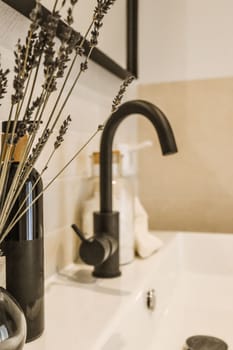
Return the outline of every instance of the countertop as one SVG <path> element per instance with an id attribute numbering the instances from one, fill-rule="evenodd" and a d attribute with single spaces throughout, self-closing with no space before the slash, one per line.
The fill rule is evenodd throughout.
<path id="1" fill-rule="evenodd" d="M 158 268 L 160 252 L 166 247 L 166 243 L 158 252 L 146 259 L 141 259 L 137 258 L 130 264 L 121 267 L 122 276 L 112 279 L 97 279 L 92 276 L 92 268 L 85 265 L 77 264 L 72 264 L 60 273 L 46 280 L 45 308 L 45 330 L 42 336 L 36 340 L 30 343 L 25 345 L 24 350 L 49 350 L 54 349 L 58 350 L 66 348 L 70 350 L 78 349 L 89 350 L 98 350 L 104 342 L 108 332 L 108 328 L 118 321 L 122 312 L 143 292 L 141 287 L 145 282 L 147 273 L 151 273 L 151 266 L 153 266 L 153 271 Z M 166 241 L 174 237 L 174 233 L 160 233 L 156 232 L 156 235 Z"/>

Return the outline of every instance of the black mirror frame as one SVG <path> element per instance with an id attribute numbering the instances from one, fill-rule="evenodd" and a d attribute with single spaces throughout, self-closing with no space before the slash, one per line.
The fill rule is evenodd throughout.
<path id="1" fill-rule="evenodd" d="M 117 63 L 110 57 L 97 48 L 94 49 L 90 57 L 92 60 L 118 77 L 124 79 L 130 74 L 135 75 L 133 76 L 138 77 L 137 66 L 137 55 L 138 18 L 138 0 L 126 0 L 127 10 L 127 30 L 126 37 L 127 57 L 126 68 L 121 66 Z M 1 0 L 28 18 L 31 11 L 35 5 L 35 0 Z M 45 20 L 49 12 L 45 7 L 43 7 L 42 16 Z M 88 51 L 88 42 L 86 39 L 84 47 L 86 54 Z M 59 27 L 58 29 L 58 38 L 59 36 Z"/>

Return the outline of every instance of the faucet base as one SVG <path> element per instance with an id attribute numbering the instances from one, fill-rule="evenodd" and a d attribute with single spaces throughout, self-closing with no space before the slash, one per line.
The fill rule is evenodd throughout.
<path id="1" fill-rule="evenodd" d="M 121 272 L 119 269 L 119 271 L 112 274 L 106 273 L 102 271 L 97 271 L 99 270 L 95 268 L 92 274 L 94 277 L 103 278 L 113 278 L 121 276 Z"/>
<path id="2" fill-rule="evenodd" d="M 94 232 L 96 237 L 102 237 L 106 234 L 112 238 L 112 250 L 106 260 L 100 264 L 96 265 L 93 272 L 93 276 L 103 278 L 112 278 L 117 277 L 121 275 L 119 268 L 119 249 L 118 245 L 119 239 L 119 212 L 113 211 L 109 212 L 94 212 Z"/>
<path id="3" fill-rule="evenodd" d="M 44 327 L 44 242 L 42 237 L 33 240 L 23 241 L 5 240 L 2 245 L 2 247 L 6 257 L 6 289 L 16 300 L 19 304 L 24 312 L 27 324 L 27 333 L 26 344 L 38 338 L 43 333 Z"/>

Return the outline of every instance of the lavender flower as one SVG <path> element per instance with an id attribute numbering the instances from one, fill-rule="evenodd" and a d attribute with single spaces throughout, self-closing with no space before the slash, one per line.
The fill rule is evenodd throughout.
<path id="1" fill-rule="evenodd" d="M 54 144 L 54 148 L 57 149 L 61 144 L 64 140 L 64 136 L 66 133 L 68 129 L 68 127 L 71 121 L 71 119 L 70 114 L 64 121 L 61 126 L 59 130 L 59 134 L 56 138 L 56 140 Z"/>
<path id="2" fill-rule="evenodd" d="M 69 26 L 73 24 L 74 20 L 73 15 L 73 9 L 76 4 L 79 1 L 77 0 L 70 0 L 71 5 L 72 6 L 68 8 L 67 18 L 66 20 Z"/>
<path id="3" fill-rule="evenodd" d="M 39 2 L 40 1 L 36 1 L 36 5 L 32 10 L 29 17 L 32 21 L 30 27 L 32 31 L 33 32 L 37 30 L 41 21 L 41 6 Z"/>
<path id="4" fill-rule="evenodd" d="M 5 95 L 7 91 L 6 90 L 8 79 L 7 81 L 7 76 L 9 72 L 9 69 L 6 69 L 4 72 L 2 68 L 0 68 L 0 99 L 4 98 L 4 94 Z"/>
<path id="5" fill-rule="evenodd" d="M 41 137 L 38 138 L 38 141 L 34 148 L 33 146 L 32 152 L 28 158 L 28 160 L 25 166 L 25 168 L 26 168 L 34 164 L 36 160 L 39 156 L 44 145 L 47 141 L 51 133 L 49 129 L 46 129 L 46 130 Z"/>
<path id="6" fill-rule="evenodd" d="M 123 81 L 122 85 L 121 85 L 118 93 L 113 100 L 112 109 L 112 113 L 116 111 L 120 104 L 125 93 L 127 88 L 135 78 L 134 76 L 129 76 Z"/>
<path id="7" fill-rule="evenodd" d="M 73 51 L 74 50 L 81 56 L 84 52 L 84 48 L 81 48 L 80 46 L 82 39 L 82 37 L 80 33 L 78 32 L 72 31 L 71 35 L 68 41 L 67 42 L 67 50 L 68 54 L 71 54 Z"/>
<path id="8" fill-rule="evenodd" d="M 94 14 L 94 28 L 91 33 L 92 35 L 90 42 L 91 47 L 93 47 L 97 46 L 98 42 L 99 32 L 103 24 L 103 19 L 105 14 L 107 14 L 107 13 L 110 8 L 114 3 L 117 0 L 97 0 L 97 6 L 95 7 Z"/>
<path id="9" fill-rule="evenodd" d="M 43 86 L 48 92 L 52 92 L 56 90 L 56 80 L 54 76 L 54 72 L 56 71 L 57 65 L 57 61 L 55 57 L 55 52 L 54 48 L 55 44 L 54 40 L 56 36 L 58 24 L 59 22 L 60 16 L 58 12 L 54 12 L 56 13 L 51 14 L 48 16 L 46 24 L 43 25 L 41 36 L 44 40 L 44 54 L 45 52 L 44 61 L 44 73 L 46 81 L 45 82 Z"/>
<path id="10" fill-rule="evenodd" d="M 26 111 L 23 119 L 27 124 L 31 122 L 30 121 L 34 111 L 40 106 L 43 101 L 43 99 L 40 95 L 40 97 L 37 97 L 33 102 L 30 108 L 29 106 Z"/>
<path id="11" fill-rule="evenodd" d="M 30 15 L 32 22 L 29 28 L 24 45 L 20 44 L 22 43 L 18 39 L 17 48 L 14 52 L 15 58 L 15 68 L 14 70 L 16 74 L 13 82 L 13 86 L 16 92 L 12 95 L 12 103 L 13 105 L 17 103 L 23 99 L 24 95 L 24 88 L 25 82 L 29 76 L 29 72 L 36 66 L 37 62 L 34 48 L 37 37 L 37 33 L 36 32 L 39 27 L 39 25 L 41 18 L 41 6 L 39 2 L 40 1 L 36 1 L 36 6 L 32 11 Z"/>
<path id="12" fill-rule="evenodd" d="M 19 163 L 15 176 L 10 186 L 0 214 L 0 242 L 5 236 L 22 216 L 24 210 L 17 213 L 12 221 L 5 227 L 9 215 L 21 190 L 35 163 L 44 148 L 58 121 L 68 100 L 82 73 L 88 69 L 88 63 L 92 50 L 98 43 L 99 31 L 103 24 L 103 18 L 116 0 L 98 0 L 94 12 L 93 19 L 84 37 L 72 30 L 70 26 L 73 22 L 73 9 L 79 0 L 55 0 L 52 13 L 47 18 L 46 22 L 42 23 L 42 8 L 39 0 L 35 0 L 36 4 L 30 15 L 31 21 L 24 44 L 19 39 L 14 53 L 15 57 L 15 76 L 13 82 L 12 104 L 7 121 L 14 121 L 13 133 L 5 139 L 1 154 L 1 159 L 3 166 L 0 176 L 0 194 L 8 178 L 8 163 L 12 155 L 5 150 L 12 149 L 14 154 L 14 147 L 6 147 L 9 142 L 12 146 L 28 132 L 29 138 L 22 159 Z M 47 108 L 47 103 L 51 93 L 57 89 L 57 78 L 65 77 L 63 84 L 56 98 L 39 138 L 37 136 L 40 124 Z M 76 58 L 84 54 L 84 43 L 91 30 L 90 48 L 86 58 L 80 64 L 79 70 L 72 82 L 67 94 L 65 88 L 76 64 Z M 51 153 L 43 171 L 47 169 L 48 164 L 54 153 L 59 148 L 63 141 L 71 120 L 69 115 L 61 125 Z M 8 70 L 4 71 L 0 67 L 0 100 L 6 92 Z M 104 129 L 104 124 L 98 126 L 97 130 L 75 155 L 55 177 L 50 183 L 50 185 L 91 140 L 99 132 Z M 44 81 L 39 97 L 33 96 L 38 88 L 38 77 L 42 67 L 44 71 Z M 56 10 L 61 1 L 60 9 L 69 2 L 65 24 L 61 25 L 60 10 Z M 113 103 L 115 109 L 120 102 L 129 81 L 123 84 Z M 59 24 L 59 37 L 61 42 L 58 48 L 55 44 Z M 71 55 L 74 51 L 74 56 L 67 72 L 66 71 Z"/>

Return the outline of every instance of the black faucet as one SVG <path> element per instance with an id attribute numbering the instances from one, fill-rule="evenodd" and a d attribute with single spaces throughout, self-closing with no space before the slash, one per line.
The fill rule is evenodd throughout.
<path id="1" fill-rule="evenodd" d="M 83 261 L 90 265 L 94 266 L 93 276 L 107 278 L 118 277 L 121 273 L 119 267 L 119 212 L 112 211 L 112 148 L 114 135 L 120 123 L 128 116 L 132 114 L 141 114 L 150 120 L 157 132 L 163 155 L 169 155 L 177 152 L 177 148 L 174 136 L 169 122 L 163 112 L 156 106 L 146 101 L 140 100 L 133 100 L 123 104 L 110 116 L 105 125 L 102 135 L 100 147 L 100 211 L 94 213 L 94 237 L 86 240 L 76 225 L 72 225 L 73 230 L 78 234 L 82 241 L 80 248 L 80 255 Z"/>

